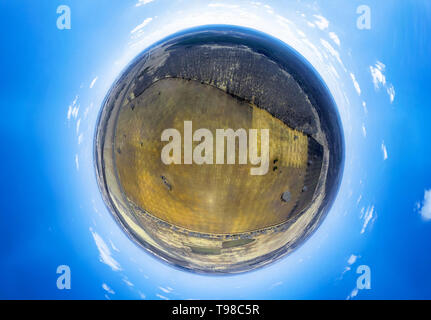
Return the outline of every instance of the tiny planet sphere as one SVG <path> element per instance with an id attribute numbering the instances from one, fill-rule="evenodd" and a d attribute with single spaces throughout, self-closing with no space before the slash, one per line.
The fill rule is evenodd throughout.
<path id="1" fill-rule="evenodd" d="M 285 43 L 255 30 L 231 26 L 204 26 L 180 32 L 158 42 L 145 50 L 131 62 L 114 83 L 104 100 L 97 123 L 94 148 L 96 173 L 99 186 L 105 202 L 118 223 L 135 242 L 167 263 L 192 272 L 215 274 L 227 274 L 245 272 L 268 264 L 291 252 L 305 241 L 321 223 L 333 203 L 341 180 L 344 157 L 344 143 L 341 124 L 335 103 L 322 79 L 307 61 Z"/>

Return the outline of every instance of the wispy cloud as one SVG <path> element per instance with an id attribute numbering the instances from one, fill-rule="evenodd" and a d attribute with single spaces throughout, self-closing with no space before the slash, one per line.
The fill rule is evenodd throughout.
<path id="1" fill-rule="evenodd" d="M 165 293 L 170 293 L 173 289 L 169 287 L 163 288 L 165 287 L 159 287 L 159 289 Z"/>
<path id="2" fill-rule="evenodd" d="M 274 12 L 274 11 L 271 6 L 267 5 L 264 5 L 264 7 L 268 13 L 273 14 Z"/>
<path id="3" fill-rule="evenodd" d="M 367 133 L 366 128 L 364 124 L 362 124 L 362 132 L 364 137 L 366 137 Z"/>
<path id="4" fill-rule="evenodd" d="M 146 298 L 145 294 L 139 291 L 138 292 L 140 299 L 146 299 Z"/>
<path id="5" fill-rule="evenodd" d="M 335 58 L 342 67 L 344 71 L 347 71 L 341 59 L 340 54 L 329 42 L 322 38 L 321 37 L 320 41 L 323 47 Z"/>
<path id="6" fill-rule="evenodd" d="M 98 78 L 97 75 L 92 81 L 90 84 L 89 88 L 91 89 L 91 87 L 92 89 L 95 84 Z"/>
<path id="7" fill-rule="evenodd" d="M 365 114 L 369 114 L 368 113 L 367 105 L 365 101 L 363 101 L 362 104 L 364 111 Z"/>
<path id="8" fill-rule="evenodd" d="M 130 287 L 134 287 L 134 284 L 125 277 L 121 279 L 123 280 L 122 281 L 127 285 Z"/>
<path id="9" fill-rule="evenodd" d="M 385 74 L 384 74 L 386 66 L 381 62 L 377 61 L 375 65 L 369 67 L 372 78 L 373 83 L 376 90 L 378 90 L 382 87 L 385 88 L 388 95 L 391 103 L 394 101 L 395 97 L 395 89 L 393 85 L 389 83 L 387 83 L 387 80 Z"/>
<path id="10" fill-rule="evenodd" d="M 113 271 L 118 271 L 122 270 L 122 269 L 119 263 L 113 258 L 110 250 L 108 246 L 98 233 L 96 232 L 90 227 L 90 232 L 91 232 L 100 255 L 99 258 L 101 262 L 111 267 Z"/>
<path id="11" fill-rule="evenodd" d="M 320 15 L 315 15 L 313 16 L 317 19 L 314 22 L 317 27 L 322 30 L 323 30 L 329 27 L 329 21 L 324 17 Z"/>
<path id="12" fill-rule="evenodd" d="M 346 299 L 346 300 L 350 300 L 357 296 L 357 295 L 359 291 L 357 287 L 356 286 L 348 296 Z"/>
<path id="13" fill-rule="evenodd" d="M 355 75 L 352 73 L 350 73 L 350 76 L 354 85 L 355 89 L 359 96 L 361 94 L 361 90 L 359 84 L 356 79 Z"/>
<path id="14" fill-rule="evenodd" d="M 394 85 L 388 85 L 390 86 L 386 89 L 388 94 L 390 98 L 390 102 L 392 103 L 394 101 L 395 97 L 395 90 L 393 86 Z"/>
<path id="15" fill-rule="evenodd" d="M 75 154 L 75 163 L 77 171 L 79 171 L 79 158 L 78 154 Z"/>
<path id="16" fill-rule="evenodd" d="M 352 254 L 351 254 L 347 261 L 347 265 L 345 266 L 343 271 L 341 275 L 338 279 L 339 280 L 341 280 L 344 276 L 345 274 L 351 270 L 353 264 L 355 264 L 355 263 L 359 257 L 359 256 Z"/>
<path id="17" fill-rule="evenodd" d="M 333 41 L 333 42 L 339 46 L 340 46 L 341 42 L 340 44 L 340 40 L 336 33 L 332 32 L 329 32 L 329 36 Z"/>
<path id="18" fill-rule="evenodd" d="M 82 143 L 83 139 L 83 134 L 81 134 L 83 133 L 79 134 L 78 139 L 78 145 L 80 145 Z"/>
<path id="19" fill-rule="evenodd" d="M 138 0 L 138 1 L 135 5 L 135 7 L 139 7 L 154 1 L 155 0 Z"/>
<path id="20" fill-rule="evenodd" d="M 114 251 L 120 252 L 120 250 L 116 247 L 112 241 L 111 239 L 110 241 L 109 241 L 111 246 Z"/>
<path id="21" fill-rule="evenodd" d="M 375 210 L 374 206 L 369 206 L 364 214 L 364 207 L 361 211 L 361 218 L 363 218 L 363 225 L 360 233 L 363 234 L 365 231 L 370 222 L 373 222 L 376 218 L 375 214 Z"/>
<path id="22" fill-rule="evenodd" d="M 78 135 L 79 132 L 81 120 L 81 118 L 79 118 L 76 124 L 76 132 Z"/>
<path id="23" fill-rule="evenodd" d="M 150 18 L 146 18 L 143 22 L 134 28 L 130 33 L 133 34 L 141 30 L 142 29 L 152 21 L 153 20 L 150 16 Z"/>
<path id="24" fill-rule="evenodd" d="M 283 281 L 279 281 L 274 283 L 270 286 L 269 290 L 270 289 L 273 289 L 274 288 L 282 285 L 283 283 Z"/>
<path id="25" fill-rule="evenodd" d="M 424 191 L 424 198 L 422 202 L 418 204 L 419 212 L 424 220 L 429 221 L 427 220 L 431 220 L 431 189 Z"/>
<path id="26" fill-rule="evenodd" d="M 103 283 L 102 286 L 102 288 L 106 291 L 111 294 L 115 294 L 115 291 L 110 288 L 106 283 Z"/>
<path id="27" fill-rule="evenodd" d="M 386 160 L 388 159 L 388 155 L 387 148 L 384 142 L 384 140 L 381 145 L 381 147 L 383 155 L 383 159 Z"/>
<path id="28" fill-rule="evenodd" d="M 384 74 L 383 74 L 385 67 L 386 66 L 382 63 L 378 61 L 377 62 L 375 65 L 376 66 L 370 66 L 370 70 L 372 77 L 373 82 L 375 89 L 378 89 L 386 84 L 386 78 Z"/>
<path id="29" fill-rule="evenodd" d="M 79 111 L 79 107 L 81 107 L 77 103 L 79 97 L 77 95 L 70 106 L 69 104 L 67 115 L 67 119 L 69 120 L 73 117 L 75 119 L 77 118 Z"/>
<path id="30" fill-rule="evenodd" d="M 349 261 L 347 261 L 349 265 L 351 265 L 355 263 L 358 257 L 359 256 L 357 256 L 353 254 L 351 254 L 351 255 L 348 260 Z"/>
<path id="31" fill-rule="evenodd" d="M 237 8 L 240 6 L 238 5 L 234 5 L 222 3 L 212 3 L 208 4 L 209 7 L 216 8 L 223 8 L 232 9 Z"/>

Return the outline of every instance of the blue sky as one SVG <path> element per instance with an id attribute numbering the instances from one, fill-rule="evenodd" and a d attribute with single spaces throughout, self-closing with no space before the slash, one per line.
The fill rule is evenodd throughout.
<path id="1" fill-rule="evenodd" d="M 0 279 L 0 298 L 48 299 L 191 299 L 195 298 L 306 299 L 334 299 L 431 298 L 431 199 L 430 140 L 431 44 L 431 5 L 426 1 L 400 1 L 388 3 L 369 1 L 163 1 L 47 1 L 2 1 L 0 5 L 2 46 L 0 64 L 2 70 L 0 136 L 5 145 L 2 149 L 1 192 L 3 202 L 0 225 L 1 248 Z M 136 55 L 157 40 L 182 29 L 205 24 L 232 24 L 255 28 L 285 41 L 309 60 L 325 81 L 337 104 L 345 133 L 346 157 L 344 175 L 338 196 L 328 216 L 314 235 L 292 254 L 268 267 L 242 275 L 225 277 L 207 277 L 177 270 L 160 262 L 133 244 L 116 224 L 104 205 L 97 187 L 92 160 L 94 126 L 101 102 L 115 78 Z M 71 266 L 72 290 L 58 290 L 56 268 L 63 264 Z M 65 4 L 71 8 L 71 30 L 60 30 L 56 28 L 57 6 Z M 368 265 L 371 271 L 371 290 L 358 290 L 356 286 L 358 265 Z M 356 23 L 358 6 L 366 4 L 371 10 L 371 30 L 358 30 Z"/>

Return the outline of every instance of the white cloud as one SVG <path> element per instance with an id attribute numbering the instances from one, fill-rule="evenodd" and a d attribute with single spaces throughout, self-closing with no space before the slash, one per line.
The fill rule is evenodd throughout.
<path id="1" fill-rule="evenodd" d="M 348 265 L 344 267 L 344 269 L 341 275 L 338 279 L 339 280 L 341 280 L 344 276 L 345 274 L 351 270 L 351 266 L 356 262 L 359 257 L 353 254 L 351 254 L 347 261 Z"/>
<path id="2" fill-rule="evenodd" d="M 156 294 L 157 297 L 164 300 L 168 300 L 170 299 L 162 295 L 158 294 Z"/>
<path id="3" fill-rule="evenodd" d="M 88 107 L 84 110 L 83 117 L 85 119 L 86 119 L 89 112 L 89 107 Z"/>
<path id="4" fill-rule="evenodd" d="M 314 21 L 314 22 L 317 26 L 319 29 L 323 30 L 329 27 L 329 22 L 325 17 L 318 15 L 314 15 L 314 16 L 317 20 Z"/>
<path id="5" fill-rule="evenodd" d="M 340 77 L 333 64 L 331 62 L 328 66 L 330 71 L 335 77 L 339 79 Z"/>
<path id="6" fill-rule="evenodd" d="M 127 279 L 128 278 L 123 278 L 122 280 L 124 283 L 130 287 L 134 287 L 134 284 Z"/>
<path id="7" fill-rule="evenodd" d="M 251 1 L 251 4 L 256 7 L 258 7 L 262 5 L 262 3 L 261 2 Z"/>
<path id="8" fill-rule="evenodd" d="M 111 294 L 115 294 L 114 290 L 113 290 L 105 283 L 103 283 L 102 286 L 102 288 L 106 291 Z"/>
<path id="9" fill-rule="evenodd" d="M 364 137 L 366 137 L 367 134 L 365 125 L 363 123 L 362 126 L 362 132 Z"/>
<path id="10" fill-rule="evenodd" d="M 75 154 L 75 163 L 77 171 L 79 171 L 79 159 L 78 154 Z"/>
<path id="11" fill-rule="evenodd" d="M 280 281 L 276 282 L 271 285 L 269 289 L 272 289 L 279 286 L 283 284 L 283 281 Z"/>
<path id="12" fill-rule="evenodd" d="M 149 3 L 155 1 L 153 0 L 138 0 L 138 3 L 135 4 L 136 7 L 140 7 L 141 6 Z"/>
<path id="13" fill-rule="evenodd" d="M 363 101 L 362 104 L 364 111 L 365 114 L 369 113 L 368 112 L 367 106 L 365 101 Z"/>
<path id="14" fill-rule="evenodd" d="M 67 116 L 67 119 L 70 120 L 72 116 L 75 120 L 77 118 L 79 111 L 79 107 L 81 107 L 77 104 L 78 98 L 78 96 L 76 96 L 71 105 L 69 105 Z"/>
<path id="15" fill-rule="evenodd" d="M 306 38 L 306 34 L 301 30 L 300 29 L 296 29 L 296 31 L 298 34 L 299 35 L 304 38 Z"/>
<path id="16" fill-rule="evenodd" d="M 387 88 L 387 92 L 390 98 L 390 99 L 391 104 L 394 100 L 395 96 L 395 90 L 392 84 Z"/>
<path id="17" fill-rule="evenodd" d="M 383 155 L 383 159 L 386 160 L 388 159 L 388 155 L 387 148 L 384 143 L 384 140 L 381 145 L 381 147 Z"/>
<path id="18" fill-rule="evenodd" d="M 358 95 L 362 94 L 361 93 L 361 90 L 359 84 L 356 79 L 355 75 L 352 73 L 350 73 L 350 76 L 354 85 L 356 92 L 357 90 Z"/>
<path id="19" fill-rule="evenodd" d="M 146 18 L 143 22 L 134 28 L 130 33 L 133 34 L 137 32 L 143 28 L 147 25 L 152 21 L 152 20 L 151 16 L 150 18 Z"/>
<path id="20" fill-rule="evenodd" d="M 342 277 L 345 273 L 346 273 L 351 270 L 351 267 L 347 266 L 346 266 L 342 274 L 341 279 Z"/>
<path id="21" fill-rule="evenodd" d="M 374 206 L 370 206 L 372 207 L 368 207 L 365 213 L 365 215 L 363 215 L 363 209 L 362 212 L 363 220 L 364 220 L 362 228 L 360 233 L 363 234 L 365 231 L 367 227 L 370 222 L 370 221 L 374 221 L 375 217 L 374 215 L 375 213 Z"/>
<path id="22" fill-rule="evenodd" d="M 89 87 L 90 89 L 93 88 L 93 87 L 95 84 L 98 78 L 97 75 L 92 81 Z"/>
<path id="23" fill-rule="evenodd" d="M 342 67 L 347 73 L 347 71 L 342 61 L 339 53 L 329 42 L 324 39 L 321 38 L 320 41 L 323 46 L 339 63 Z"/>
<path id="24" fill-rule="evenodd" d="M 207 6 L 214 8 L 223 8 L 232 9 L 240 7 L 237 5 L 231 5 L 223 3 L 211 3 Z"/>
<path id="25" fill-rule="evenodd" d="M 146 299 L 146 298 L 145 294 L 139 291 L 138 292 L 140 299 Z"/>
<path id="26" fill-rule="evenodd" d="M 113 240 L 110 240 L 110 244 L 113 250 L 119 252 L 121 251 L 116 247 L 112 241 Z"/>
<path id="27" fill-rule="evenodd" d="M 81 133 L 78 137 L 78 145 L 80 145 L 82 143 L 83 139 L 83 134 Z"/>
<path id="28" fill-rule="evenodd" d="M 370 66 L 370 70 L 372 77 L 373 82 L 375 89 L 378 89 L 386 84 L 386 78 L 384 74 L 383 74 L 385 67 L 385 65 L 378 61 L 375 66 Z"/>
<path id="29" fill-rule="evenodd" d="M 172 288 L 168 287 L 167 288 L 161 287 L 158 288 L 165 293 L 170 293 L 172 290 Z"/>
<path id="30" fill-rule="evenodd" d="M 333 32 L 329 32 L 329 36 L 333 41 L 335 43 L 339 46 L 340 46 L 340 40 L 338 36 Z"/>
<path id="31" fill-rule="evenodd" d="M 273 14 L 274 12 L 274 10 L 270 7 L 272 6 L 266 5 L 263 6 L 267 9 L 266 10 L 269 14 Z"/>
<path id="32" fill-rule="evenodd" d="M 349 265 L 351 265 L 355 263 L 358 257 L 359 256 L 357 256 L 353 254 L 349 257 L 349 258 L 347 262 L 348 262 Z"/>
<path id="33" fill-rule="evenodd" d="M 431 220 L 431 189 L 427 190 L 425 190 L 424 195 L 424 199 L 422 203 L 422 207 L 419 210 L 419 212 L 424 220 Z"/>
<path id="34" fill-rule="evenodd" d="M 346 299 L 349 300 L 357 296 L 357 295 L 359 291 L 357 287 L 355 287 Z"/>
<path id="35" fill-rule="evenodd" d="M 375 65 L 376 66 L 370 66 L 370 71 L 372 78 L 373 83 L 376 90 L 381 89 L 379 88 L 384 87 L 390 99 L 390 102 L 393 103 L 395 96 L 395 89 L 393 85 L 389 83 L 387 83 L 387 80 L 385 74 L 384 74 L 386 66 L 381 62 L 377 61 Z"/>
<path id="36" fill-rule="evenodd" d="M 100 256 L 99 258 L 101 262 L 111 267 L 113 271 L 118 271 L 122 270 L 122 269 L 119 263 L 113 258 L 110 250 L 108 246 L 98 233 L 96 232 L 90 227 L 90 232 L 91 232 L 94 239 L 96 245 L 99 251 Z"/>

